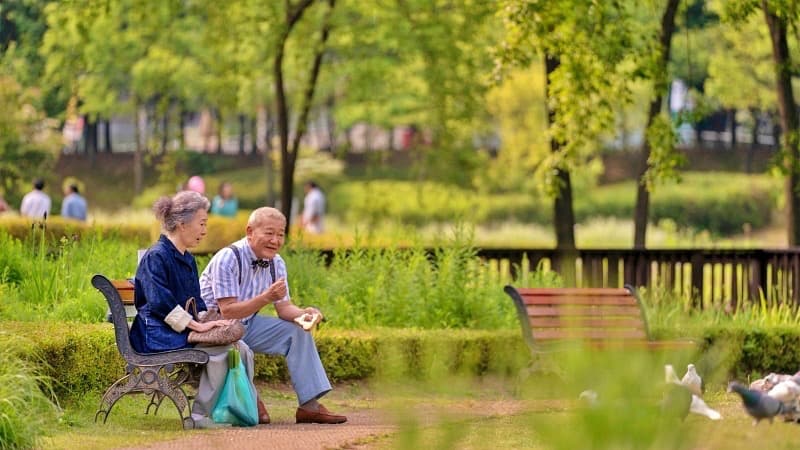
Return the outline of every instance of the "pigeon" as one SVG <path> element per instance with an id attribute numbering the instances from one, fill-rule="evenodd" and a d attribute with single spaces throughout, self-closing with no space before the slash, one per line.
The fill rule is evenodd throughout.
<path id="1" fill-rule="evenodd" d="M 717 411 L 711 408 L 697 395 L 693 394 L 691 399 L 690 412 L 696 414 L 702 415 L 707 417 L 712 420 L 721 420 L 722 418 L 721 414 Z"/>
<path id="2" fill-rule="evenodd" d="M 767 394 L 772 397 L 777 399 L 786 404 L 789 404 L 795 401 L 800 395 L 800 385 L 795 380 L 790 378 L 775 385 Z"/>
<path id="3" fill-rule="evenodd" d="M 688 364 L 687 368 L 687 372 L 681 380 L 681 383 L 690 389 L 694 395 L 701 397 L 702 395 L 702 380 L 696 371 L 694 364 Z"/>
<path id="4" fill-rule="evenodd" d="M 770 373 L 764 378 L 770 386 L 770 388 L 784 381 L 792 378 L 791 375 L 784 374 Z"/>
<path id="5" fill-rule="evenodd" d="M 771 388 L 766 380 L 766 379 L 761 378 L 763 379 L 759 379 L 752 381 L 749 387 L 750 389 L 765 392 L 769 391 L 770 389 Z"/>
<path id="6" fill-rule="evenodd" d="M 754 420 L 753 424 L 755 425 L 763 419 L 767 419 L 772 423 L 776 415 L 790 412 L 786 406 L 779 400 L 775 398 L 758 391 L 749 389 L 737 382 L 733 381 L 728 385 L 728 392 L 736 392 L 742 399 L 746 411 Z"/>
<path id="7" fill-rule="evenodd" d="M 665 381 L 668 383 L 682 385 L 681 380 L 677 376 L 676 372 L 671 364 L 667 364 L 664 366 L 665 370 Z"/>
<path id="8" fill-rule="evenodd" d="M 582 391 L 579 395 L 579 400 L 583 402 L 587 406 L 592 407 L 596 407 L 598 404 L 598 393 L 595 391 L 590 389 Z"/>

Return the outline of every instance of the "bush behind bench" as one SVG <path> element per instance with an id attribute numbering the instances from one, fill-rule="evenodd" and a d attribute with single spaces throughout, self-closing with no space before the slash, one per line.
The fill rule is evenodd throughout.
<path id="1" fill-rule="evenodd" d="M 516 373 L 526 363 L 527 349 L 516 330 L 496 331 L 441 330 L 432 331 L 380 329 L 368 331 L 319 330 L 315 338 L 323 363 L 332 382 L 365 379 L 377 376 L 419 379 L 444 372 L 462 372 L 478 375 L 489 373 Z M 90 392 L 103 390 L 124 374 L 124 362 L 116 348 L 113 331 L 110 324 L 0 322 L 0 345 L 13 347 L 23 358 L 31 360 L 40 366 L 43 374 L 54 379 L 54 392 L 60 400 L 74 399 Z M 257 380 L 269 382 L 284 382 L 290 380 L 284 358 L 257 355 L 255 373 Z"/>
<path id="2" fill-rule="evenodd" d="M 384 329 L 362 331 L 326 330 L 322 329 L 315 336 L 324 365 L 332 382 L 388 377 L 406 380 L 418 380 L 455 373 L 516 375 L 529 362 L 528 350 L 517 329 L 495 331 Z M 60 400 L 74 399 L 90 392 L 101 391 L 124 374 L 124 363 L 115 346 L 113 330 L 109 324 L 0 322 L 0 345 L 12 348 L 26 359 L 33 361 L 42 368 L 42 374 L 53 378 L 55 392 Z M 753 328 L 709 327 L 699 339 L 701 353 L 698 368 L 704 373 L 716 372 L 713 382 L 722 384 L 733 378 L 745 381 L 773 372 L 793 374 L 800 369 L 800 328 L 787 327 Z M 256 355 L 256 379 L 267 382 L 285 382 L 289 380 L 284 358 Z"/>

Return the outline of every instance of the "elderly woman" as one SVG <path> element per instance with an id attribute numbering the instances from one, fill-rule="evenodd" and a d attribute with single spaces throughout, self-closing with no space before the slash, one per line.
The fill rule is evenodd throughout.
<path id="1" fill-rule="evenodd" d="M 194 256 L 187 250 L 198 244 L 206 234 L 209 201 L 199 193 L 191 191 L 182 191 L 171 197 L 162 197 L 154 203 L 153 210 L 162 227 L 162 233 L 159 239 L 142 257 L 135 278 L 135 303 L 137 315 L 132 325 L 130 334 L 131 344 L 138 353 L 160 352 L 191 347 L 187 339 L 190 330 L 202 332 L 224 324 L 225 320 L 198 322 L 184 309 L 187 299 L 194 297 L 199 312 L 207 309 L 201 298 L 198 271 Z M 209 354 L 209 361 L 202 373 L 198 391 L 192 409 L 192 416 L 198 429 L 215 426 L 209 417 L 227 373 L 227 354 L 231 346 L 197 347 Z M 253 352 L 240 340 L 238 346 L 251 381 L 253 374 Z"/>

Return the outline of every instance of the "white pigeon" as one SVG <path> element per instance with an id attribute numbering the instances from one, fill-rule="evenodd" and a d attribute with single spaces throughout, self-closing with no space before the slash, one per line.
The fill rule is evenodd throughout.
<path id="1" fill-rule="evenodd" d="M 665 372 L 665 381 L 668 383 L 682 385 L 682 383 L 674 369 L 674 368 L 671 364 L 667 364 L 664 366 Z"/>
<path id="2" fill-rule="evenodd" d="M 694 364 L 688 364 L 687 368 L 687 372 L 681 380 L 681 383 L 690 389 L 695 396 L 702 397 L 702 379 L 696 371 Z"/>
<path id="3" fill-rule="evenodd" d="M 702 415 L 707 417 L 713 420 L 721 420 L 722 418 L 721 414 L 715 410 L 711 408 L 698 396 L 693 394 L 691 403 L 690 408 L 690 412 L 696 414 Z"/>
<path id="4" fill-rule="evenodd" d="M 777 399 L 786 404 L 789 404 L 795 401 L 800 395 L 800 385 L 791 378 L 780 382 L 770 389 L 767 395 Z"/>
<path id="5" fill-rule="evenodd" d="M 598 393 L 595 391 L 590 389 L 582 391 L 579 395 L 579 399 L 587 405 L 587 406 L 594 407 L 598 405 Z"/>
<path id="6" fill-rule="evenodd" d="M 770 387 L 767 381 L 768 380 L 761 378 L 763 379 L 758 379 L 751 382 L 749 387 L 750 389 L 764 392 L 768 391 Z"/>

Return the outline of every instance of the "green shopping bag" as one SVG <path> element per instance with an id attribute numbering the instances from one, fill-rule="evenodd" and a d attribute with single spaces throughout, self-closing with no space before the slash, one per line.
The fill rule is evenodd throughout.
<path id="1" fill-rule="evenodd" d="M 254 426 L 258 424 L 258 411 L 256 401 L 256 392 L 249 379 L 238 349 L 235 347 L 228 352 L 228 361 L 229 369 L 222 389 L 210 416 L 215 423 L 227 423 L 238 426 Z"/>

